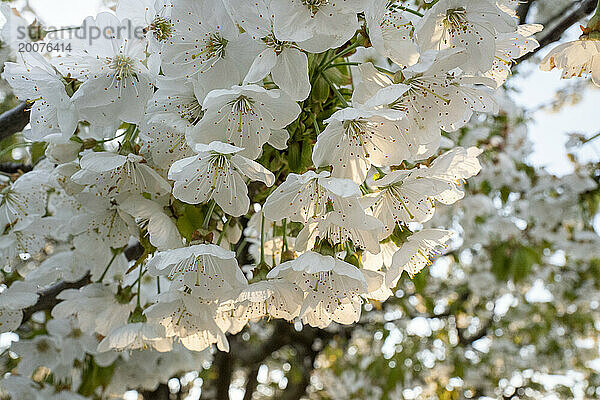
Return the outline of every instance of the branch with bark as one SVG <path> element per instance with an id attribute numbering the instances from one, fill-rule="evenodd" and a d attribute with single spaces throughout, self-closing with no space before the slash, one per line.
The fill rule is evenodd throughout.
<path id="1" fill-rule="evenodd" d="M 459 344 L 463 346 L 468 346 L 472 344 L 476 341 L 481 339 L 488 335 L 489 332 L 493 325 L 493 316 L 479 328 L 476 333 L 470 336 L 466 336 L 463 329 L 458 329 Z"/>
<path id="2" fill-rule="evenodd" d="M 35 312 L 50 310 L 61 301 L 56 297 L 63 291 L 69 289 L 78 289 L 90 283 L 91 276 L 89 273 L 76 282 L 67 282 L 61 281 L 40 293 L 37 302 L 32 306 L 23 310 L 23 318 L 21 323 L 22 325 L 28 321 Z"/>
<path id="3" fill-rule="evenodd" d="M 530 10 L 535 0 L 527 0 L 520 3 L 516 10 L 517 15 L 519 19 L 519 24 L 523 24 L 525 23 Z"/>
<path id="4" fill-rule="evenodd" d="M 21 326 L 27 322 L 33 314 L 39 311 L 49 311 L 62 301 L 56 298 L 63 291 L 69 289 L 78 289 L 91 283 L 91 276 L 89 272 L 83 277 L 75 282 L 69 282 L 61 281 L 51 286 L 40 293 L 37 302 L 32 306 L 23 310 L 23 316 Z M 139 258 L 143 252 L 143 247 L 138 242 L 137 244 L 126 248 L 124 252 L 128 260 L 131 261 Z"/>
<path id="5" fill-rule="evenodd" d="M 25 103 L 21 103 L 16 107 L 0 115 L 0 140 L 7 138 L 14 134 L 22 131 L 29 122 L 30 118 L 29 104 Z"/>
<path id="6" fill-rule="evenodd" d="M 11 174 L 24 173 L 31 171 L 33 168 L 32 166 L 18 163 L 8 162 L 4 162 L 6 163 L 0 163 L 0 172 Z"/>

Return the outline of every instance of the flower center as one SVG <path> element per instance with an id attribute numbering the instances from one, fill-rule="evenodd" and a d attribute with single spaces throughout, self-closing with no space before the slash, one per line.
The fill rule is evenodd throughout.
<path id="1" fill-rule="evenodd" d="M 151 24 L 148 29 L 153 32 L 155 39 L 161 42 L 165 41 L 171 37 L 173 32 L 173 25 L 170 19 L 162 17 L 157 17 Z"/>
<path id="2" fill-rule="evenodd" d="M 231 166 L 229 161 L 230 155 L 221 154 L 216 152 L 211 155 L 210 160 L 210 164 L 207 176 L 212 176 L 211 181 L 211 189 L 214 190 L 220 189 L 220 187 L 226 177 L 232 175 Z M 204 267 L 205 269 L 204 261 L 200 257 L 196 262 L 196 270 L 198 274 L 199 269 L 201 273 L 204 273 Z M 198 282 L 198 275 L 197 280 Z"/>
<path id="3" fill-rule="evenodd" d="M 368 128 L 368 122 L 364 120 L 359 119 L 357 120 L 348 120 L 343 123 L 345 135 L 351 140 L 354 140 L 358 142 L 363 150 L 365 157 L 370 157 L 369 152 L 366 146 L 363 135 L 364 135 Z"/>
<path id="4" fill-rule="evenodd" d="M 455 31 L 462 30 L 466 29 L 466 25 L 467 21 L 466 16 L 466 9 L 462 7 L 453 9 L 449 9 L 446 11 L 446 15 L 443 20 L 444 27 L 450 31 Z"/>
<path id="5" fill-rule="evenodd" d="M 281 53 L 284 49 L 292 46 L 292 43 L 288 42 L 283 42 L 276 39 L 273 33 L 272 33 L 267 36 L 263 37 L 261 40 L 268 46 L 274 49 L 274 50 L 277 55 L 281 54 Z"/>
<path id="6" fill-rule="evenodd" d="M 209 60 L 213 58 L 225 58 L 225 52 L 228 42 L 228 40 L 224 38 L 218 33 L 213 33 L 208 36 L 205 42 L 204 50 L 199 53 L 195 55 L 192 55 L 192 60 L 201 57 L 206 59 L 204 60 Z"/>
<path id="7" fill-rule="evenodd" d="M 127 56 L 123 54 L 118 54 L 113 58 L 109 60 L 109 68 L 110 68 L 116 71 L 115 77 L 117 81 L 122 81 L 120 80 L 126 79 L 135 75 L 134 60 Z"/>
<path id="8" fill-rule="evenodd" d="M 302 0 L 302 4 L 308 8 L 310 10 L 313 15 L 317 13 L 321 7 L 326 6 L 329 2 L 329 0 Z"/>
<path id="9" fill-rule="evenodd" d="M 431 95 L 443 101 L 444 103 L 449 104 L 450 100 L 435 92 L 441 85 L 436 85 L 420 76 L 416 76 L 408 79 L 401 78 L 401 80 L 405 85 L 409 85 L 410 88 L 399 98 L 392 103 L 388 105 L 389 108 L 400 111 L 408 111 L 411 104 L 415 97 L 424 98 Z"/>
<path id="10" fill-rule="evenodd" d="M 38 352 L 43 353 L 47 352 L 50 348 L 50 344 L 45 340 L 41 340 L 36 344 L 36 348 Z"/>
<path id="11" fill-rule="evenodd" d="M 254 100 L 244 95 L 242 95 L 237 98 L 233 100 L 229 103 L 232 109 L 232 114 L 239 116 L 239 123 L 238 132 L 242 132 L 242 119 L 246 116 L 253 111 Z"/>
<path id="12" fill-rule="evenodd" d="M 179 114 L 181 118 L 188 121 L 194 125 L 202 118 L 203 115 L 202 106 L 195 97 L 194 99 L 188 103 L 182 104 L 178 107 Z"/>
<path id="13" fill-rule="evenodd" d="M 69 337 L 77 339 L 82 337 L 83 336 L 83 332 L 79 329 L 77 328 L 73 330 L 72 331 L 69 335 Z"/>

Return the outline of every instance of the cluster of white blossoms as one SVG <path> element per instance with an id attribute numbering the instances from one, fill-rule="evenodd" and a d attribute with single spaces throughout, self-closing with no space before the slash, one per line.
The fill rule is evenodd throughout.
<path id="1" fill-rule="evenodd" d="M 164 353 L 181 346 L 198 352 L 214 345 L 228 351 L 227 335 L 241 331 L 250 321 L 278 318 L 324 328 L 335 322 L 348 325 L 359 321 L 364 301 L 388 299 L 404 271 L 412 277 L 448 246 L 451 231 L 420 228 L 434 216 L 437 204 L 453 204 L 464 197 L 462 182 L 480 172 L 479 149 L 447 146 L 451 150 L 441 153 L 442 132 L 460 131 L 475 113 L 497 113 L 494 93 L 509 76 L 511 62 L 538 46 L 532 36 L 541 26 L 520 26 L 504 0 L 439 0 L 421 14 L 389 0 L 120 0 L 114 14 L 105 12 L 86 19 L 85 25 L 112 34 L 92 41 L 71 39 L 72 51 L 51 58 L 35 53 L 19 53 L 16 62 L 6 63 L 3 75 L 19 99 L 31 105 L 31 127 L 23 133 L 29 141 L 47 143 L 45 157 L 29 172 L 4 179 L 0 193 L 1 251 L 7 287 L 0 295 L 0 331 L 11 331 L 20 327 L 24 310 L 36 303 L 39 293 L 59 281 L 84 283 L 61 293 L 51 316 L 66 321 L 58 331 L 18 342 L 23 374 L 28 375 L 38 366 L 48 367 L 60 377 L 71 372 L 67 367 L 91 353 L 105 366 L 121 355 L 114 351 L 152 348 Z M 119 37 L 116 32 L 132 23 L 144 26 L 145 38 Z M 79 350 L 61 355 L 67 339 Z M 125 254 L 137 247 L 141 252 L 129 262 Z M 367 54 L 371 61 L 359 62 L 360 54 Z"/>
<path id="2" fill-rule="evenodd" d="M 593 278 L 600 254 L 600 238 L 592 226 L 587 201 L 598 193 L 597 160 L 590 160 L 588 164 L 574 156 L 574 172 L 559 177 L 525 162 L 533 152 L 533 143 L 528 139 L 527 122 L 523 112 L 506 93 L 499 97 L 501 115 L 470 123 L 468 129 L 449 135 L 463 146 L 485 146 L 481 173 L 469 180 L 469 197 L 448 207 L 439 207 L 428 226 L 452 226 L 461 232 L 460 243 L 452 247 L 452 254 L 437 258 L 432 271 L 420 281 L 401 280 L 398 284 L 397 302 L 390 302 L 364 316 L 366 321 L 352 330 L 351 347 L 357 351 L 344 353 L 340 358 L 316 369 L 313 379 L 335 400 L 358 399 L 404 398 L 416 392 L 418 398 L 441 398 L 450 391 L 446 386 L 456 375 L 457 365 L 465 370 L 454 393 L 466 394 L 470 391 L 492 399 L 518 394 L 514 387 L 526 388 L 536 400 L 549 396 L 574 398 L 578 389 L 570 384 L 537 388 L 538 376 L 559 376 L 568 370 L 579 370 L 582 398 L 598 398 L 592 381 L 597 371 L 590 367 L 599 358 L 597 347 L 580 345 L 582 339 L 594 341 L 599 329 L 590 328 L 599 315 L 600 287 Z M 382 364 L 405 379 L 392 380 L 380 370 Z M 471 343 L 471 332 L 479 332 L 477 342 Z M 384 340 L 377 340 L 377 332 L 384 332 Z M 523 350 L 523 337 L 527 342 L 527 355 Z M 393 368 L 388 360 L 397 362 Z"/>

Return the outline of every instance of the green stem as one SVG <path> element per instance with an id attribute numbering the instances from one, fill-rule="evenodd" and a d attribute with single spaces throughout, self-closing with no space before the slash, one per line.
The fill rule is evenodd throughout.
<path id="1" fill-rule="evenodd" d="M 160 278 L 161 277 L 157 276 L 157 293 L 159 294 L 161 293 L 160 282 Z"/>
<path id="2" fill-rule="evenodd" d="M 585 139 L 582 143 L 583 144 L 585 144 L 594 140 L 599 137 L 600 137 L 600 133 L 598 133 L 589 138 Z M 600 3 L 600 0 L 599 1 Z M 600 7 L 599 8 L 600 10 Z"/>
<path id="3" fill-rule="evenodd" d="M 342 94 L 336 86 L 325 74 L 321 74 L 321 75 L 331 88 L 340 101 L 344 107 L 349 107 L 349 106 L 346 100 Z"/>
<path id="4" fill-rule="evenodd" d="M 133 287 L 137 284 L 140 279 L 138 276 L 138 280 L 137 278 L 131 285 L 131 287 Z M 149 271 L 145 269 L 141 276 L 142 276 L 143 279 L 144 275 L 146 275 L 146 271 L 147 272 Z"/>
<path id="5" fill-rule="evenodd" d="M 288 219 L 284 218 L 282 224 L 282 231 L 283 229 L 282 238 L 282 254 L 286 251 L 288 250 L 287 237 L 287 231 L 286 233 L 287 227 L 287 220 Z"/>
<path id="6" fill-rule="evenodd" d="M 413 10 L 409 8 L 399 5 L 397 5 L 398 8 L 402 10 L 418 16 L 421 17 L 422 17 L 424 16 L 425 15 L 415 10 Z"/>
<path id="7" fill-rule="evenodd" d="M 328 56 L 331 51 L 332 50 L 326 50 L 328 51 L 324 53 L 323 58 L 319 64 L 318 64 L 314 70 L 314 72 L 311 77 L 310 83 L 313 84 L 315 79 L 318 77 L 323 66 L 325 66 L 327 61 L 329 60 Z"/>
<path id="8" fill-rule="evenodd" d="M 139 267 L 140 269 L 139 275 L 137 280 L 131 285 L 132 287 L 137 284 L 138 288 L 137 297 L 137 306 L 140 307 L 140 298 L 141 284 L 141 280 L 145 272 L 144 273 L 143 263 L 149 255 L 149 250 L 145 249 L 142 255 L 136 261 L 134 265 L 134 266 L 127 272 L 135 270 L 135 268 Z"/>
<path id="9" fill-rule="evenodd" d="M 129 143 L 133 144 L 132 142 L 135 138 L 136 135 L 135 134 L 137 130 L 137 125 L 133 124 L 129 124 L 125 132 L 125 140 L 131 142 Z"/>
<path id="10" fill-rule="evenodd" d="M 137 293 L 137 307 L 141 307 L 141 283 L 142 277 L 143 267 L 140 262 L 140 268 L 139 266 L 140 271 L 137 283 L 138 288 Z"/>
<path id="11" fill-rule="evenodd" d="M 97 282 L 102 282 L 106 275 L 109 269 L 113 262 L 116 258 L 119 253 L 117 253 L 115 252 L 109 262 L 107 266 L 101 276 Z"/>
<path id="12" fill-rule="evenodd" d="M 236 251 L 236 257 L 240 257 L 245 250 L 249 243 L 245 238 L 242 242 L 235 251 Z"/>
<path id="13" fill-rule="evenodd" d="M 321 133 L 314 113 L 311 114 L 311 115 L 315 132 L 317 135 L 317 137 Z"/>
<path id="14" fill-rule="evenodd" d="M 361 63 L 355 62 L 340 62 L 342 63 L 338 63 L 327 65 L 323 70 L 323 71 L 327 70 L 331 68 L 343 66 L 357 66 L 361 65 Z"/>
<path id="15" fill-rule="evenodd" d="M 213 198 L 209 204 L 209 208 L 207 213 L 203 222 L 203 229 L 208 229 L 209 227 L 212 216 L 213 213 L 216 205 L 216 202 Z"/>
<path id="16" fill-rule="evenodd" d="M 265 218 L 263 213 L 261 220 L 261 245 L 260 260 L 260 264 L 263 265 L 265 264 L 265 252 L 264 248 L 265 240 Z"/>
<path id="17" fill-rule="evenodd" d="M 356 41 L 345 49 L 339 53 L 336 54 L 323 63 L 322 62 L 321 67 L 323 66 L 327 66 L 338 58 L 343 57 L 362 45 L 360 42 Z"/>
<path id="18" fill-rule="evenodd" d="M 273 249 L 272 254 L 272 264 L 271 264 L 274 268 L 276 265 L 275 252 L 274 250 L 276 249 Z M 276 225 L 274 222 L 272 232 L 272 237 L 275 238 L 276 236 Z"/>
<path id="19" fill-rule="evenodd" d="M 229 216 L 226 223 L 225 223 L 216 243 L 217 246 L 220 245 L 225 233 L 225 230 L 232 218 L 233 217 Z"/>

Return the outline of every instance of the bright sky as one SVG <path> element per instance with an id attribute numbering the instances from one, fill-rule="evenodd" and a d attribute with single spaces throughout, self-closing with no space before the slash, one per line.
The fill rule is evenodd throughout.
<path id="1" fill-rule="evenodd" d="M 44 18 L 44 22 L 49 25 L 60 27 L 69 26 L 75 26 L 79 24 L 88 16 L 93 15 L 102 9 L 102 0 L 29 0 L 30 7 L 35 10 L 38 15 Z"/>
<path id="2" fill-rule="evenodd" d="M 600 90 L 591 88 L 584 93 L 584 99 L 576 105 L 564 108 L 558 113 L 551 113 L 544 111 L 538 111 L 532 114 L 532 120 L 529 124 L 530 138 L 535 146 L 531 161 L 538 166 L 543 166 L 553 173 L 561 175 L 568 173 L 573 170 L 567 158 L 564 145 L 568 138 L 567 134 L 573 132 L 583 133 L 590 136 L 600 131 L 600 118 L 593 118 L 600 112 Z M 560 73 L 556 71 L 551 73 L 540 71 L 534 63 L 527 63 L 521 66 L 521 74 L 512 80 L 512 85 L 520 89 L 520 93 L 513 96 L 517 103 L 531 109 L 535 109 L 541 105 L 550 103 L 553 99 L 557 90 L 566 86 L 570 82 L 560 80 Z M 80 24 L 86 16 L 92 15 L 101 8 L 102 0 L 29 0 L 30 5 L 39 15 L 43 16 L 46 24 L 57 26 L 74 26 Z M 600 158 L 600 139 L 597 144 L 590 143 L 579 153 L 586 158 Z M 564 38 L 571 40 L 577 38 L 579 28 L 575 26 Z M 550 50 L 551 46 L 539 54 L 544 55 Z"/>

